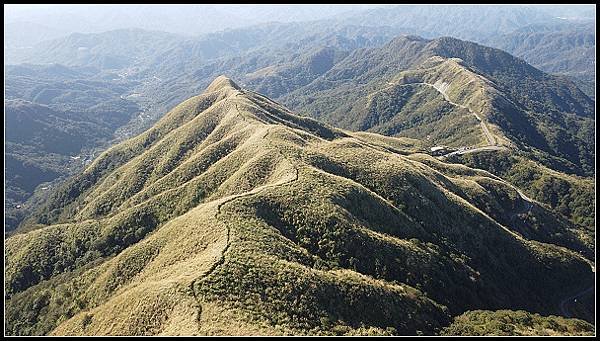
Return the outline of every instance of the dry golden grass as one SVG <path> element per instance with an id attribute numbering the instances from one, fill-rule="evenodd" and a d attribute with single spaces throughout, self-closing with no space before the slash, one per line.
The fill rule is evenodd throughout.
<path id="1" fill-rule="evenodd" d="M 7 239 L 7 322 L 10 334 L 97 335 L 147 335 L 434 334 L 450 323 L 450 316 L 469 309 L 498 305 L 552 312 L 561 291 L 593 282 L 593 274 L 581 256 L 532 237 L 530 241 L 519 235 L 519 225 L 506 219 L 520 203 L 513 187 L 492 174 L 459 165 L 449 165 L 424 154 L 412 154 L 420 148 L 417 141 L 346 132 L 291 114 L 287 109 L 257 94 L 239 89 L 232 81 L 220 76 L 209 86 L 206 92 L 179 105 L 146 133 L 110 148 L 77 179 L 91 185 L 72 196 L 77 182 L 67 184 L 40 212 L 51 212 L 49 226 Z M 561 220 L 549 220 L 542 227 L 570 228 Z M 537 204 L 539 215 L 549 211 Z"/>

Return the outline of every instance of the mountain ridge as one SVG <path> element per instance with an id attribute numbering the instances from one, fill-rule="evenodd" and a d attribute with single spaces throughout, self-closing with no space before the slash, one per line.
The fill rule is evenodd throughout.
<path id="1" fill-rule="evenodd" d="M 574 250 L 590 254 L 589 240 L 581 237 L 577 228 L 532 200 L 528 206 L 513 186 L 485 171 L 445 163 L 417 151 L 412 140 L 343 131 L 294 114 L 264 96 L 243 89 L 226 77 L 217 77 L 202 94 L 181 103 L 146 132 L 105 151 L 80 174 L 57 190 L 27 222 L 34 229 L 7 238 L 7 324 L 11 334 L 340 334 L 435 334 L 450 323 L 450 316 L 475 308 L 532 310 L 550 314 L 557 310 L 562 290 L 580 288 L 594 280 L 587 260 Z M 561 235 L 544 232 L 537 235 L 525 227 L 535 223 L 539 232 L 557 229 Z"/>
<path id="2" fill-rule="evenodd" d="M 504 51 L 448 37 L 430 40 L 409 38 L 401 35 L 380 48 L 356 50 L 314 81 L 280 98 L 282 102 L 304 114 L 347 129 L 364 130 L 390 135 L 422 139 L 432 146 L 448 144 L 453 147 L 472 146 L 483 142 L 478 121 L 483 121 L 488 128 L 483 129 L 488 144 L 494 144 L 490 135 L 497 137 L 499 144 L 514 145 L 535 155 L 536 159 L 554 168 L 560 158 L 571 164 L 555 169 L 574 174 L 590 174 L 594 152 L 589 148 L 594 142 L 589 132 L 594 120 L 593 101 L 566 79 L 546 74 Z M 403 89 L 391 86 L 402 78 L 405 74 L 403 83 L 453 84 L 437 95 L 434 90 Z M 452 103 L 465 105 L 477 114 L 474 119 L 466 120 L 468 112 L 447 106 Z M 380 94 L 374 98 L 380 98 L 376 108 L 371 106 L 371 96 L 374 92 Z M 559 143 L 557 136 L 570 141 L 568 145 Z M 468 79 L 484 81 L 477 87 Z M 460 73 L 469 74 L 473 77 L 462 77 Z M 447 59 L 449 64 L 440 64 Z"/>

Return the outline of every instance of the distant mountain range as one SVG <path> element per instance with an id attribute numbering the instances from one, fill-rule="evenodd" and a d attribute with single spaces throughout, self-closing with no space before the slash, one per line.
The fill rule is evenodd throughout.
<path id="1" fill-rule="evenodd" d="M 4 27 L 6 32 L 5 47 L 15 48 L 32 46 L 44 40 L 67 36 L 73 33 L 98 33 L 108 31 L 135 28 L 147 30 L 157 30 L 189 36 L 204 34 L 230 28 L 237 28 L 269 22 L 297 22 L 344 16 L 354 12 L 370 8 L 375 6 L 357 5 L 340 6 L 332 5 L 294 6 L 290 5 L 267 5 L 257 6 L 235 5 L 222 6 L 210 5 L 154 5 L 150 6 L 130 5 L 115 5 L 91 6 L 79 5 L 74 6 L 64 5 L 60 6 L 28 5 L 9 5 L 5 7 L 6 14 Z"/>
<path id="2" fill-rule="evenodd" d="M 5 76 L 6 83 L 5 92 L 6 98 L 4 102 L 6 131 L 5 135 L 6 183 L 5 209 L 6 213 L 5 232 L 13 230 L 33 204 L 26 202 L 39 185 L 67 176 L 81 169 L 94 155 L 94 150 L 109 143 L 114 139 L 115 132 L 143 110 L 139 105 L 122 97 L 134 83 L 126 81 L 118 83 L 113 81 L 99 80 L 88 80 L 98 71 L 87 68 L 73 68 L 57 65 L 41 66 L 29 65 L 7 66 Z M 41 191 L 45 191 L 50 187 L 47 183 Z"/>
<path id="3" fill-rule="evenodd" d="M 170 30 L 160 26 L 147 26 L 146 22 L 129 24 L 116 30 L 108 28 L 94 33 L 76 34 L 40 44 L 42 40 L 26 47 L 7 51 L 8 63 L 33 62 L 51 62 L 69 65 L 91 62 L 85 58 L 99 59 L 118 58 L 114 63 L 139 56 L 145 45 L 151 44 L 155 50 L 169 51 L 173 44 L 181 43 L 179 54 L 184 53 L 191 58 L 192 65 L 199 62 L 194 59 L 201 56 L 203 63 L 208 58 L 221 57 L 228 53 L 239 53 L 250 47 L 264 48 L 268 44 L 279 47 L 302 38 L 299 34 L 309 31 L 314 33 L 312 38 L 322 42 L 322 32 L 339 31 L 342 27 L 355 26 L 372 29 L 375 34 L 384 28 L 396 34 L 411 34 L 431 38 L 446 36 L 469 40 L 500 48 L 525 59 L 531 64 L 547 72 L 566 72 L 588 62 L 595 57 L 588 54 L 583 56 L 572 48 L 588 48 L 594 42 L 588 36 L 594 34 L 595 7 L 582 5 L 578 9 L 555 6 L 433 6 L 405 5 L 401 6 L 373 6 L 362 9 L 355 7 L 323 6 L 319 14 L 303 15 L 311 11 L 310 6 L 293 8 L 300 20 L 289 23 L 264 23 L 248 27 L 251 23 L 220 32 L 203 31 L 201 35 L 195 37 L 180 35 L 190 31 L 188 22 L 186 31 Z M 270 15 L 270 22 L 289 16 L 280 14 L 289 9 L 284 6 L 272 8 L 265 6 L 257 11 L 280 13 Z M 194 17 L 194 11 L 215 11 L 211 6 L 189 8 L 183 18 Z M 150 36 L 141 29 L 161 30 L 175 33 L 170 34 L 154 32 L 155 37 Z M 236 6 L 232 6 L 229 11 L 229 19 L 235 18 Z M 146 8 L 135 15 L 142 17 L 151 9 Z M 178 54 L 171 51 L 170 55 L 181 63 Z M 10 37 L 19 35 L 23 30 L 17 29 Z M 176 5 L 167 11 L 181 11 Z M 330 15 L 328 19 L 319 21 L 323 15 Z M 107 6 L 102 10 L 110 13 L 111 7 Z M 250 9 L 238 6 L 242 12 Z M 108 46 L 104 43 L 111 41 L 116 43 Z M 108 63 L 108 68 L 119 65 Z M 181 25 L 188 19 L 180 19 Z M 124 52 L 132 48 L 134 53 Z M 558 63 L 562 59 L 570 62 Z M 139 29 L 129 29 L 138 25 Z M 538 35 L 547 35 L 545 39 Z"/>
<path id="4" fill-rule="evenodd" d="M 485 44 L 499 48 L 523 59 L 539 69 L 549 73 L 567 75 L 577 82 L 581 89 L 592 98 L 595 96 L 595 21 L 586 21 L 581 23 L 568 23 L 563 22 L 551 24 L 542 24 L 527 26 L 510 33 L 485 40 Z"/>

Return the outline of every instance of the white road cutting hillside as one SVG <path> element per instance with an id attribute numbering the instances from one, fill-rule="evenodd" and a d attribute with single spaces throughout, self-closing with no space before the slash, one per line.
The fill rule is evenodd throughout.
<path id="1" fill-rule="evenodd" d="M 453 105 L 464 109 L 470 112 L 480 123 L 482 131 L 486 138 L 488 145 L 486 146 L 496 146 L 496 141 L 494 137 L 489 130 L 486 123 L 482 119 L 480 116 L 468 107 L 464 105 L 454 102 L 448 97 L 447 92 L 449 88 L 450 84 L 439 80 L 433 84 L 425 82 L 418 82 L 402 84 L 390 82 L 386 83 L 391 86 L 401 86 L 416 85 L 416 84 L 429 86 L 433 88 L 439 92 L 444 98 L 448 102 Z M 470 149 L 471 152 L 479 150 L 479 147 L 474 149 Z M 390 87 L 380 90 L 382 91 L 388 88 Z M 497 149 L 491 149 L 494 150 L 499 150 Z"/>
<path id="2" fill-rule="evenodd" d="M 463 155 L 475 152 L 484 151 L 497 151 L 504 150 L 507 148 L 505 147 L 493 145 L 490 145 L 486 146 L 473 148 L 471 147 L 466 147 L 449 153 L 442 156 L 447 157 L 449 157 L 457 155 Z"/>

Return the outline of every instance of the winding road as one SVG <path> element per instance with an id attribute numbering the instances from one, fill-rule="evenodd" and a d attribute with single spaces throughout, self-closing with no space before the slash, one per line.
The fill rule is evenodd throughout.
<path id="1" fill-rule="evenodd" d="M 424 82 L 422 83 L 432 87 L 442 94 L 446 101 L 453 105 L 467 110 L 476 117 L 476 118 L 480 123 L 483 132 L 490 146 L 497 145 L 494 137 L 489 130 L 485 123 L 478 114 L 473 111 L 468 107 L 454 102 L 449 98 L 446 92 L 449 87 L 449 83 L 438 81 L 436 83 L 432 84 Z"/>
<path id="2" fill-rule="evenodd" d="M 574 295 L 566 298 L 561 301 L 559 305 L 560 313 L 564 316 L 570 318 L 574 317 L 574 316 L 569 310 L 567 306 L 567 304 L 572 303 L 570 302 L 575 302 L 575 300 L 595 290 L 595 285 L 592 285 L 592 286 L 582 291 L 581 291 Z"/>
<path id="3" fill-rule="evenodd" d="M 504 150 L 507 148 L 505 147 L 493 145 L 489 145 L 491 146 L 487 146 L 472 148 L 459 149 L 459 150 L 443 155 L 443 157 L 450 157 L 456 155 L 463 155 L 475 152 L 484 151 L 497 151 Z"/>
<path id="4" fill-rule="evenodd" d="M 449 84 L 438 80 L 433 84 L 425 82 L 418 82 L 402 84 L 391 82 L 386 83 L 391 86 L 387 87 L 381 90 L 382 91 L 393 86 L 425 85 L 433 88 L 437 91 L 443 96 L 446 101 L 453 105 L 469 111 L 480 123 L 481 128 L 487 140 L 488 146 L 482 148 L 496 145 L 496 141 L 494 137 L 491 133 L 486 123 L 482 120 L 480 116 L 468 107 L 464 105 L 456 103 L 449 98 L 446 92 L 449 88 Z M 470 151 L 472 152 L 482 149 L 477 148 L 475 148 Z"/>

